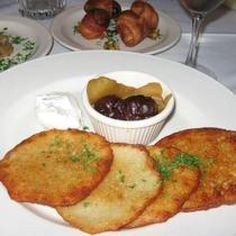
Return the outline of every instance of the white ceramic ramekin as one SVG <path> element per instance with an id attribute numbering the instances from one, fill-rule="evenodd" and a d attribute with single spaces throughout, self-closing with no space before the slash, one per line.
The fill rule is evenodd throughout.
<path id="1" fill-rule="evenodd" d="M 173 93 L 167 85 L 160 80 L 153 76 L 142 72 L 130 71 L 117 71 L 101 75 L 99 76 L 105 76 L 111 79 L 113 79 L 120 83 L 131 86 L 138 87 L 142 86 L 150 82 L 158 82 L 161 84 L 163 91 L 163 96 L 166 96 L 168 94 L 172 94 L 171 98 L 168 102 L 165 108 L 161 112 L 154 116 L 143 120 L 132 121 L 128 121 L 113 119 L 105 116 L 96 111 L 91 105 L 88 100 L 87 91 L 87 85 L 84 89 L 82 95 L 82 101 L 86 112 L 89 117 L 94 129 L 94 131 L 103 136 L 110 142 L 117 142 L 135 144 L 148 144 L 153 141 L 157 137 L 163 126 L 165 122 L 174 109 L 174 105 L 175 101 Z"/>

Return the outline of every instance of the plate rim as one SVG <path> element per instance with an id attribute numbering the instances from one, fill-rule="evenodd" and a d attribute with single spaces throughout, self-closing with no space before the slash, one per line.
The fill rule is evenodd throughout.
<path id="1" fill-rule="evenodd" d="M 169 64 L 171 68 L 176 67 L 181 70 L 182 75 L 186 72 L 192 72 L 194 76 L 193 76 L 196 81 L 202 83 L 216 87 L 218 92 L 223 92 L 223 96 L 224 95 L 232 101 L 232 104 L 236 104 L 236 98 L 234 94 L 228 89 L 224 86 L 218 82 L 213 80 L 208 76 L 201 73 L 193 69 L 179 63 L 171 60 L 139 53 L 127 52 L 120 51 L 122 52 L 99 51 L 99 50 L 95 52 L 90 50 L 89 51 L 75 52 L 68 52 L 54 55 L 38 59 L 21 64 L 6 71 L 0 74 L 0 89 L 1 85 L 8 86 L 10 90 L 9 84 L 10 84 L 17 79 L 20 84 L 19 76 L 18 72 L 28 76 L 28 80 L 30 78 L 30 74 L 28 68 L 32 68 L 41 64 L 45 65 L 51 64 L 47 62 L 52 62 L 53 66 L 53 68 L 57 68 L 58 64 L 55 63 L 60 59 L 62 61 L 66 61 L 66 63 L 70 63 L 69 58 L 76 59 L 76 64 L 80 61 L 76 58 L 84 58 L 85 55 L 89 54 L 89 58 L 95 55 L 102 55 L 112 57 L 120 56 L 119 61 L 121 57 L 125 60 L 129 61 L 135 57 L 141 58 L 143 60 L 149 60 L 158 64 L 158 62 L 165 64 Z M 57 235 L 67 235 L 68 233 L 72 233 L 69 235 L 83 235 L 84 233 L 69 227 L 62 226 L 57 224 L 51 224 L 54 222 L 49 222 L 42 218 L 37 217 L 37 215 L 33 215 L 26 210 L 19 211 L 22 207 L 22 206 L 10 200 L 7 196 L 5 189 L 0 185 L 0 196 L 4 195 L 3 202 L 6 202 L 6 205 L 5 205 L 0 202 L 0 206 L 2 204 L 3 208 L 8 210 L 12 215 L 18 210 L 19 215 L 15 214 L 16 219 L 20 216 L 24 217 L 25 215 L 26 219 L 18 219 L 22 222 L 26 222 L 30 219 L 31 225 L 38 226 L 31 230 L 34 230 L 41 227 L 47 232 L 54 234 L 57 232 Z M 147 228 L 138 229 L 130 231 L 126 231 L 118 232 L 122 235 L 134 235 L 141 235 L 149 232 L 151 236 L 153 228 L 153 235 L 156 235 L 155 231 L 156 227 L 158 233 L 159 228 L 165 227 L 171 227 L 176 222 L 178 223 L 180 218 L 184 220 L 186 219 L 188 221 L 189 216 L 181 215 L 179 219 L 178 216 L 171 221 L 166 222 L 165 225 L 158 225 L 157 228 L 155 224 Z M 217 208 L 207 213 L 198 212 L 193 214 L 193 217 L 200 218 L 206 214 L 213 215 L 215 211 L 220 213 L 222 209 Z M 24 225 L 18 229 L 18 234 L 22 229 L 22 232 L 29 232 L 29 224 Z M 68 71 L 72 78 L 77 74 L 79 78 L 79 69 L 73 67 L 75 71 Z M 62 75 L 64 81 L 65 80 L 68 79 L 67 73 Z M 233 212 L 236 209 L 235 206 L 232 208 L 226 208 Z M 61 77 L 59 76 L 55 78 L 55 81 L 60 81 Z M 4 219 L 0 221 L 0 225 L 6 220 Z M 236 114 L 236 111 L 228 111 L 231 113 Z M 30 80 L 34 84 L 38 81 Z M 66 67 L 65 71 L 66 70 L 70 70 L 70 67 Z M 42 73 L 43 74 L 47 73 L 44 70 Z M 0 93 L 0 98 L 2 98 L 2 93 Z M 8 223 L 12 226 L 12 221 Z M 93 74 L 93 72 L 89 72 L 89 74 Z M 61 73 L 57 71 L 56 74 Z M 6 100 L 2 102 L 7 103 Z M 153 70 L 157 70 L 154 67 Z M 51 77 L 51 74 L 47 76 Z M 84 74 L 80 75 L 84 77 Z M 0 99 L 0 105 L 2 100 Z M 148 65 L 149 61 L 146 62 Z M 46 67 L 49 68 L 51 69 L 52 67 Z M 129 57 L 129 59 L 125 59 Z M 236 128 L 235 124 L 234 127 Z M 1 128 L 1 122 L 0 125 Z"/>
<path id="2" fill-rule="evenodd" d="M 236 94 L 228 88 L 223 84 L 206 74 L 193 68 L 186 65 L 180 62 L 166 58 L 160 57 L 157 55 L 142 54 L 137 52 L 123 51 L 119 51 L 101 50 L 97 49 L 95 50 L 91 50 L 73 51 L 69 51 L 56 54 L 51 54 L 46 57 L 39 57 L 33 60 L 29 60 L 24 63 L 15 66 L 10 68 L 7 70 L 0 73 L 0 85 L 1 83 L 1 76 L 4 76 L 16 69 L 17 71 L 19 66 L 23 69 L 24 67 L 28 67 L 28 64 L 31 64 L 40 63 L 40 61 L 55 60 L 57 60 L 57 58 L 70 57 L 76 56 L 77 53 L 78 55 L 85 54 L 97 54 L 98 56 L 101 54 L 108 54 L 115 55 L 115 54 L 119 55 L 123 54 L 122 56 L 128 55 L 132 56 L 132 55 L 145 58 L 148 60 L 156 60 L 160 62 L 167 63 L 169 63 L 177 68 L 182 67 L 185 71 L 190 71 L 195 74 L 198 74 L 200 77 L 205 78 L 209 81 L 213 82 L 216 85 L 213 85 L 217 87 L 224 90 L 224 92 L 236 99 Z M 107 70 L 105 70 L 109 72 L 111 71 Z M 1 93 L 0 96 L 1 98 Z"/>

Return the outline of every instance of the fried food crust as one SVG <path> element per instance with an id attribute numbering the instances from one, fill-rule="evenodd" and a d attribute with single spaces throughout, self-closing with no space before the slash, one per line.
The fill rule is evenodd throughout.
<path id="1" fill-rule="evenodd" d="M 192 211 L 208 209 L 210 208 L 219 206 L 223 204 L 232 204 L 236 202 L 236 131 L 232 131 L 223 129 L 208 127 L 210 128 L 200 128 L 184 130 L 173 134 L 166 137 L 157 142 L 156 146 L 172 146 L 177 148 L 186 153 L 199 156 L 201 160 L 201 164 L 200 168 L 202 177 L 198 189 L 191 195 L 189 200 L 184 203 L 182 210 L 185 211 Z"/>
<path id="2" fill-rule="evenodd" d="M 81 131 L 73 129 L 65 130 L 54 130 L 44 131 L 34 135 L 26 139 L 16 146 L 6 154 L 0 164 L 0 179 L 7 189 L 11 198 L 20 202 L 26 202 L 39 203 L 52 206 L 67 205 L 73 204 L 84 198 L 99 184 L 110 169 L 112 163 L 113 157 L 112 151 L 108 142 L 102 137 L 96 134 Z"/>
<path id="3" fill-rule="evenodd" d="M 62 217 L 72 225 L 83 230 L 84 231 L 92 234 L 110 230 L 115 230 L 120 228 L 124 225 L 134 220 L 156 196 L 160 190 L 161 182 L 161 178 L 158 172 L 154 168 L 153 161 L 149 156 L 147 151 L 144 147 L 136 145 L 120 144 L 111 144 L 114 155 L 114 160 L 110 171 L 99 186 L 84 200 L 70 207 L 58 207 L 57 210 Z"/>
<path id="4" fill-rule="evenodd" d="M 125 227 L 128 228 L 138 227 L 154 223 L 160 223 L 166 221 L 180 211 L 185 201 L 189 199 L 190 195 L 196 190 L 199 184 L 200 176 L 200 172 L 198 167 L 188 166 L 179 166 L 173 170 L 172 175 L 168 178 L 163 177 L 163 181 L 162 188 L 160 192 L 155 199 L 144 211 L 138 218 Z M 168 161 L 173 162 L 175 155 L 181 152 L 177 149 L 172 147 L 170 148 L 162 148 L 153 146 L 149 146 L 148 149 L 151 155 L 156 161 L 160 163 L 167 160 Z"/>
<path id="5" fill-rule="evenodd" d="M 107 28 L 109 24 L 109 16 L 107 12 L 101 9 L 94 9 L 96 10 L 87 13 L 82 19 L 79 25 L 79 31 L 84 38 L 89 39 L 95 39 L 102 38 L 104 35 Z"/>
<path id="6" fill-rule="evenodd" d="M 128 47 L 133 47 L 140 43 L 147 35 L 148 31 L 147 26 L 137 14 L 130 10 L 124 10 L 119 16 L 116 23 L 117 27 L 117 30 L 124 44 Z"/>
<path id="7" fill-rule="evenodd" d="M 140 0 L 136 0 L 138 1 L 134 1 L 131 6 L 131 11 L 132 11 L 138 15 L 142 20 L 143 21 L 144 21 L 147 26 L 149 30 L 154 30 L 157 28 L 159 21 L 159 17 L 157 11 L 147 2 Z"/>

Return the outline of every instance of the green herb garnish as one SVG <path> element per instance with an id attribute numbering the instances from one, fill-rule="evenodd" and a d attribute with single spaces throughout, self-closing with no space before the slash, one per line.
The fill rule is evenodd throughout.
<path id="1" fill-rule="evenodd" d="M 164 178 L 164 179 L 168 179 L 172 174 L 173 170 L 181 166 L 194 167 L 200 167 L 201 165 L 200 159 L 198 156 L 186 154 L 181 152 L 180 152 L 175 155 L 173 160 L 170 160 L 166 158 L 163 156 L 161 159 L 156 166 L 157 169 L 161 174 Z M 155 161 L 156 160 L 158 159 L 154 157 Z M 163 151 L 162 154 L 163 155 Z"/>
<path id="2" fill-rule="evenodd" d="M 84 202 L 83 205 L 86 209 L 90 204 L 90 202 Z"/>
<path id="3" fill-rule="evenodd" d="M 13 66 L 24 62 L 31 58 L 35 50 L 35 46 L 36 46 L 35 42 L 27 38 L 26 38 L 19 36 L 14 36 L 10 34 L 8 34 L 7 30 L 9 29 L 6 27 L 4 27 L 0 34 L 4 34 L 8 36 L 9 40 L 9 44 L 11 44 L 14 49 L 14 51 L 11 56 L 0 58 L 0 72 L 5 70 Z"/>
<path id="4" fill-rule="evenodd" d="M 60 147 L 62 144 L 62 142 L 59 136 L 54 136 L 50 145 L 52 147 Z"/>
<path id="5" fill-rule="evenodd" d="M 79 155 L 72 155 L 71 158 L 72 161 L 75 162 L 79 162 L 80 160 L 78 156 Z"/>
<path id="6" fill-rule="evenodd" d="M 118 178 L 121 183 L 124 183 L 125 181 L 125 177 L 124 173 L 120 170 L 118 172 Z"/>
<path id="7" fill-rule="evenodd" d="M 83 130 L 86 131 L 90 129 L 88 126 L 83 126 Z"/>
<path id="8" fill-rule="evenodd" d="M 136 185 L 135 183 L 127 186 L 129 187 L 127 188 L 133 189 L 137 186 Z"/>
<path id="9" fill-rule="evenodd" d="M 92 146 L 85 143 L 86 144 L 83 144 L 82 148 L 80 152 L 81 153 L 72 154 L 71 156 L 71 160 L 76 163 L 76 162 L 80 163 L 85 170 L 92 174 L 96 174 L 97 172 L 97 167 L 96 165 L 100 158 L 96 151 Z"/>
<path id="10" fill-rule="evenodd" d="M 178 167 L 182 165 L 191 167 L 192 166 L 199 167 L 201 163 L 200 162 L 200 158 L 198 156 L 186 154 L 181 152 L 175 155 L 174 164 L 177 168 Z"/>
<path id="11" fill-rule="evenodd" d="M 171 176 L 173 168 L 172 170 L 172 168 L 170 164 L 158 164 L 157 166 L 157 170 L 160 172 L 163 177 L 167 179 L 168 178 Z"/>
<path id="12" fill-rule="evenodd" d="M 87 164 L 94 162 L 97 162 L 99 158 L 98 157 L 95 152 L 95 151 L 92 147 L 87 144 L 84 144 L 83 149 L 82 147 L 81 155 L 83 156 L 86 163 Z"/>
<path id="13" fill-rule="evenodd" d="M 105 35 L 106 41 L 104 43 L 103 48 L 107 50 L 119 50 L 119 44 L 118 33 L 116 28 L 116 24 L 114 20 L 112 19 L 110 22 L 106 32 L 106 37 Z"/>
<path id="14" fill-rule="evenodd" d="M 78 23 L 78 24 L 73 26 L 73 33 L 75 34 L 79 32 L 79 27 L 80 23 Z"/>
<path id="15" fill-rule="evenodd" d="M 159 29 L 155 29 L 155 30 L 150 31 L 147 36 L 149 38 L 152 40 L 156 40 L 161 38 L 160 30 Z"/>

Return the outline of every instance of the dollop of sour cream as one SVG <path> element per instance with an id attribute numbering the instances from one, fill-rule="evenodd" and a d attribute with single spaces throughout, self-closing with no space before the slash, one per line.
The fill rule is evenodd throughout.
<path id="1" fill-rule="evenodd" d="M 78 103 L 73 95 L 63 92 L 53 92 L 49 93 L 36 96 L 36 104 L 35 109 L 37 118 L 42 126 L 47 129 L 53 128 L 62 129 L 75 128 L 85 130 L 86 128 L 83 121 L 83 115 Z"/>

